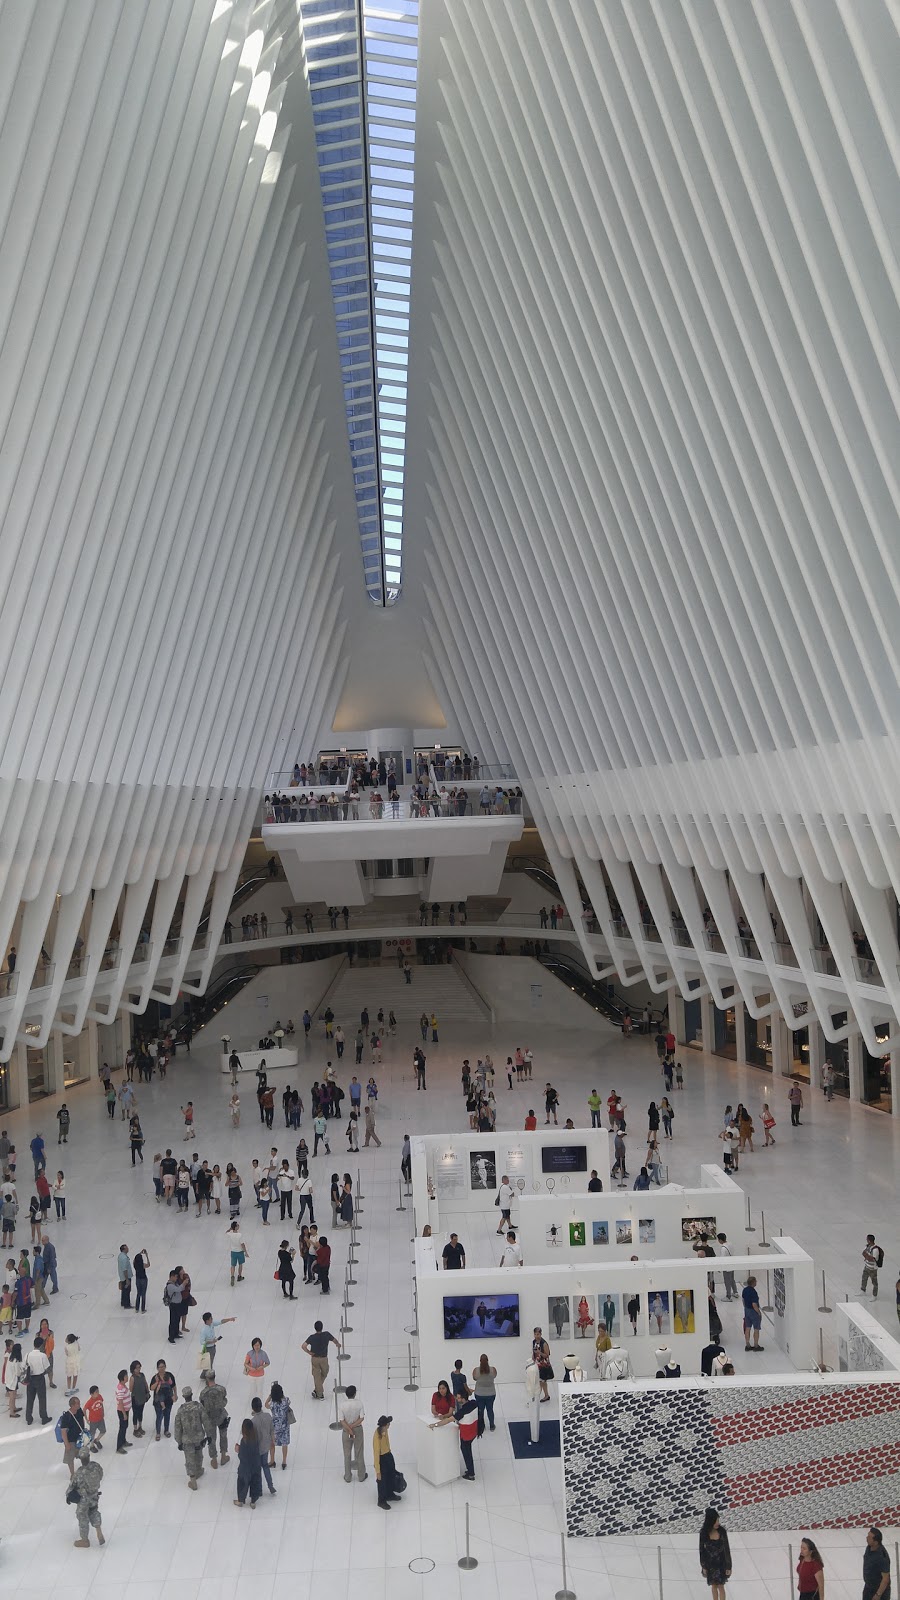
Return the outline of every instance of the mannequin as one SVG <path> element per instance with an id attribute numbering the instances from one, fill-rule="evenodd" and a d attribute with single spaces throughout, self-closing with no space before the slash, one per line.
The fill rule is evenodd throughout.
<path id="1" fill-rule="evenodd" d="M 610 1348 L 603 1353 L 600 1359 L 600 1377 L 605 1380 L 619 1380 L 632 1377 L 632 1369 L 630 1356 L 618 1343 L 613 1342 Z"/>
<path id="2" fill-rule="evenodd" d="M 681 1378 L 681 1367 L 675 1360 L 669 1348 L 664 1345 L 657 1348 L 655 1352 L 657 1366 L 656 1377 L 666 1379 Z"/>
<path id="3" fill-rule="evenodd" d="M 571 1351 L 564 1359 L 564 1373 L 563 1382 L 573 1384 L 581 1383 L 585 1381 L 586 1374 L 581 1366 L 579 1357 Z"/>
<path id="4" fill-rule="evenodd" d="M 525 1372 L 525 1383 L 529 1417 L 530 1431 L 530 1440 L 532 1444 L 538 1444 L 540 1436 L 540 1394 L 541 1384 L 537 1363 L 531 1362 L 526 1365 Z"/>

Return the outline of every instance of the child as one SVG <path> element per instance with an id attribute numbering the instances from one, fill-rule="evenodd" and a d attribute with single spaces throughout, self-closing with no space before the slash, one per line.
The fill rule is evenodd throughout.
<path id="1" fill-rule="evenodd" d="M 679 1060 L 675 1066 L 675 1076 L 676 1086 L 678 1090 L 683 1089 L 684 1078 L 683 1073 L 683 1065 Z"/>
<path id="2" fill-rule="evenodd" d="M 378 1087 L 374 1077 L 370 1077 L 367 1084 L 367 1098 L 371 1101 L 377 1101 L 378 1097 Z"/>
<path id="3" fill-rule="evenodd" d="M 77 1392 L 78 1383 L 81 1361 L 81 1353 L 79 1339 L 75 1334 L 71 1333 L 65 1337 L 65 1356 L 66 1394 L 70 1395 Z"/>
<path id="4" fill-rule="evenodd" d="M 15 1296 L 8 1283 L 4 1283 L 0 1297 L 0 1337 L 10 1334 L 15 1331 L 14 1306 Z"/>
<path id="5" fill-rule="evenodd" d="M 83 1410 L 91 1441 L 91 1449 L 95 1452 L 103 1450 L 103 1446 L 100 1440 L 106 1432 L 104 1401 L 97 1385 L 90 1387 L 89 1397 L 83 1406 Z"/>
<path id="6" fill-rule="evenodd" d="M 41 1241 L 42 1219 L 41 1203 L 37 1195 L 32 1195 L 29 1205 L 29 1218 L 31 1229 L 31 1243 L 39 1245 Z"/>

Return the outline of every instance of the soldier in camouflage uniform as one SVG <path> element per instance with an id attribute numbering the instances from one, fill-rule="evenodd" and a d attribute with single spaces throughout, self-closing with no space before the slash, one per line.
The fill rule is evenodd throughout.
<path id="1" fill-rule="evenodd" d="M 102 1532 L 99 1505 L 100 1487 L 103 1477 L 103 1468 L 93 1459 L 89 1449 L 82 1449 L 78 1454 L 79 1465 L 68 1488 L 67 1498 L 77 1492 L 79 1497 L 75 1503 L 79 1534 L 79 1538 L 74 1542 L 76 1548 L 90 1548 L 89 1531 L 91 1525 L 95 1528 L 99 1545 L 106 1543 Z"/>
<path id="2" fill-rule="evenodd" d="M 174 1417 L 174 1437 L 178 1446 L 184 1453 L 189 1489 L 196 1490 L 197 1480 L 203 1473 L 203 1447 L 206 1441 L 206 1425 L 199 1403 L 193 1400 L 192 1388 L 186 1387 L 181 1390 L 183 1402 Z"/>
<path id="3" fill-rule="evenodd" d="M 199 1405 L 203 1416 L 210 1456 L 211 1465 L 215 1470 L 219 1463 L 216 1448 L 218 1430 L 218 1444 L 223 1465 L 229 1462 L 227 1430 L 230 1420 L 227 1410 L 227 1393 L 225 1387 L 216 1382 L 214 1371 L 208 1371 L 205 1375 L 205 1382 L 199 1398 Z"/>

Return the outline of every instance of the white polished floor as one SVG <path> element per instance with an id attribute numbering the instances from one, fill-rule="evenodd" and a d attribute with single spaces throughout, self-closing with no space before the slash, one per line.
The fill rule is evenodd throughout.
<path id="1" fill-rule="evenodd" d="M 379 1130 L 384 1148 L 360 1152 L 364 1211 L 343 1381 L 356 1381 L 367 1409 L 366 1445 L 379 1412 L 393 1413 L 392 1447 L 411 1487 L 389 1515 L 376 1509 L 374 1483 L 344 1485 L 339 1435 L 328 1430 L 332 1409 L 310 1400 L 308 1362 L 298 1347 L 324 1308 L 326 1325 L 338 1334 L 348 1235 L 335 1232 L 332 1297 L 298 1286 L 298 1304 L 285 1303 L 272 1276 L 281 1224 L 263 1230 L 251 1202 L 245 1210 L 249 1281 L 229 1288 L 225 1218 L 185 1216 L 154 1203 L 149 1156 L 168 1142 L 178 1155 L 184 1147 L 179 1105 L 194 1099 L 201 1154 L 243 1171 L 274 1142 L 292 1154 L 296 1139 L 276 1123 L 271 1139 L 261 1128 L 249 1084 L 242 1127 L 233 1133 L 226 1110 L 231 1088 L 218 1071 L 218 1040 L 178 1059 L 166 1082 L 136 1087 L 147 1140 L 145 1167 L 132 1170 L 122 1122 L 110 1122 L 96 1084 L 69 1093 L 72 1121 L 69 1147 L 55 1147 L 55 1101 L 1 1119 L 20 1149 L 20 1196 L 28 1197 L 28 1141 L 39 1128 L 67 1172 L 70 1218 L 51 1228 L 59 1250 L 61 1293 L 50 1301 L 57 1346 L 71 1330 L 82 1338 L 82 1392 L 98 1381 L 111 1415 L 116 1371 L 138 1356 L 148 1371 L 165 1355 L 181 1383 L 197 1381 L 194 1341 L 170 1348 L 161 1297 L 167 1269 L 182 1261 L 191 1273 L 198 1309 L 239 1319 L 226 1332 L 217 1367 L 228 1386 L 233 1419 L 249 1408 L 242 1356 L 259 1333 L 298 1416 L 288 1467 L 254 1512 L 233 1507 L 234 1466 L 205 1475 L 192 1494 L 173 1442 L 138 1441 L 125 1458 L 103 1451 L 105 1549 L 75 1550 L 75 1513 L 63 1503 L 67 1477 L 53 1432 L 0 1418 L 0 1571 L 6 1591 L 69 1600 L 85 1596 L 151 1600 L 176 1592 L 180 1600 L 261 1600 L 286 1589 L 299 1600 L 548 1600 L 560 1586 L 561 1472 L 557 1461 L 515 1462 L 503 1427 L 476 1447 L 477 1482 L 436 1489 L 417 1481 L 412 1420 L 441 1374 L 423 1374 L 419 1395 L 403 1392 L 411 1311 L 410 1210 L 396 1211 L 401 1133 L 466 1126 L 459 1086 L 459 1060 L 490 1048 L 498 1063 L 519 1043 L 535 1049 L 534 1083 L 508 1092 L 498 1072 L 499 1126 L 519 1128 L 548 1076 L 561 1092 L 560 1120 L 586 1121 L 589 1090 L 623 1092 L 635 1131 L 644 1129 L 647 1102 L 663 1088 L 652 1043 L 603 1030 L 559 1033 L 536 1027 L 529 1038 L 507 1031 L 428 1044 L 428 1093 L 416 1094 L 410 1060 L 418 1034 L 389 1041 L 380 1071 Z M 867 1230 L 891 1247 L 900 1150 L 891 1117 L 813 1095 L 800 1129 L 791 1130 L 784 1085 L 755 1070 L 685 1051 L 686 1087 L 678 1096 L 670 1176 L 689 1183 L 701 1161 L 721 1159 L 717 1135 L 725 1102 L 743 1098 L 755 1113 L 768 1098 L 778 1115 L 777 1145 L 743 1159 L 740 1180 L 751 1196 L 754 1224 L 764 1203 L 768 1227 L 793 1232 L 826 1271 L 829 1297 L 858 1292 L 860 1251 Z M 583 1600 L 656 1600 L 658 1543 L 662 1544 L 665 1600 L 705 1595 L 692 1538 L 569 1545 L 570 1585 Z M 788 1594 L 788 1535 L 734 1535 L 735 1574 L 727 1592 L 737 1600 L 781 1600 Z M 854 1600 L 861 1588 L 861 1534 L 818 1534 L 827 1562 L 829 1600 Z M 114 1254 L 122 1240 L 149 1251 L 151 1268 L 146 1318 L 119 1309 Z M 357 1165 L 341 1132 L 312 1168 L 326 1220 L 328 1175 Z M 876 1315 L 895 1330 L 894 1285 L 898 1262 L 888 1251 Z M 471 1506 L 475 1572 L 459 1571 L 465 1501 Z M 322 1037 L 313 1040 L 301 1078 L 304 1095 L 326 1059 Z M 507 1421 L 523 1415 L 518 1391 L 500 1395 L 499 1412 Z M 409 1569 L 419 1556 L 436 1563 L 426 1576 Z M 414 976 L 427 1009 L 427 968 Z M 62 1387 L 53 1393 L 54 1419 L 62 1409 Z M 379 1004 L 374 972 L 370 1010 Z"/>

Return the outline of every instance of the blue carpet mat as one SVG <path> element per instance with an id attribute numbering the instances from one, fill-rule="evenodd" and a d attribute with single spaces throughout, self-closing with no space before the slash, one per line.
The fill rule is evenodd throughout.
<path id="1" fill-rule="evenodd" d="M 509 1423 L 508 1427 L 514 1456 L 518 1459 L 546 1457 L 559 1457 L 561 1453 L 560 1442 L 560 1425 L 558 1421 L 542 1418 L 539 1443 L 535 1444 L 531 1443 L 530 1424 L 526 1422 Z"/>

